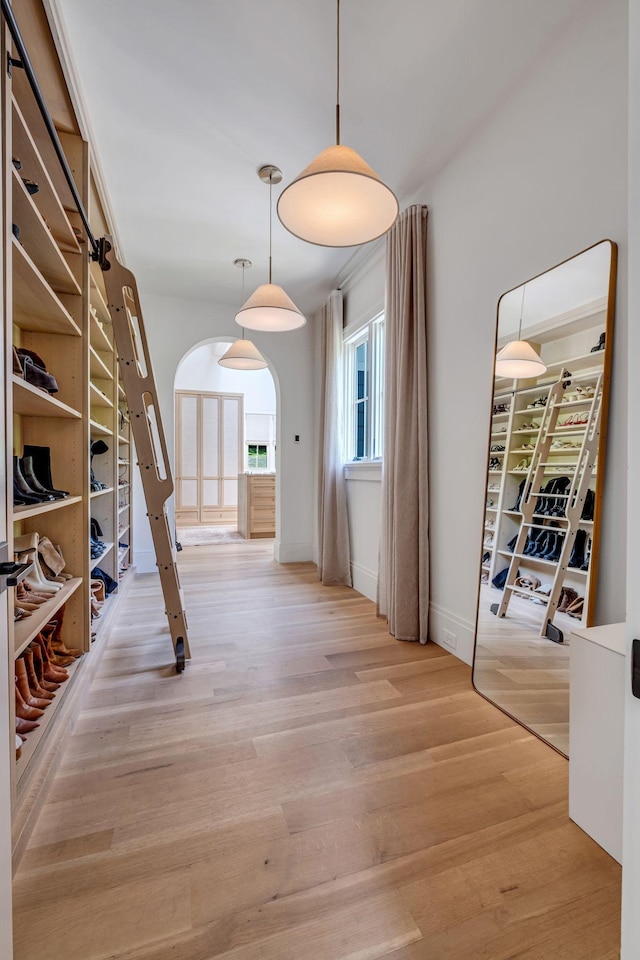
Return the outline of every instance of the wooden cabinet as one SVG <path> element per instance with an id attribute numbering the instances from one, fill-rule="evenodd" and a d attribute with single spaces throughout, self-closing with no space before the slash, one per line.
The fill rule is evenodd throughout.
<path id="1" fill-rule="evenodd" d="M 238 530 L 246 539 L 275 537 L 275 474 L 239 474 L 238 479 Z"/>

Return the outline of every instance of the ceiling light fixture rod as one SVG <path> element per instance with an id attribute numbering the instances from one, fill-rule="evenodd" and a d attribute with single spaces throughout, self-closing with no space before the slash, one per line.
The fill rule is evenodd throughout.
<path id="1" fill-rule="evenodd" d="M 340 138 L 341 134 L 340 127 L 340 0 L 337 0 L 337 27 L 336 50 L 336 59 L 337 63 L 336 76 L 336 144 L 340 146 Z"/>
<path id="2" fill-rule="evenodd" d="M 272 178 L 272 173 L 269 178 L 269 260 L 268 283 L 272 284 Z"/>
<path id="3" fill-rule="evenodd" d="M 521 334 L 523 318 L 523 314 L 525 297 L 526 287 L 526 282 L 523 287 L 521 306 L 519 326 L 518 336 L 518 340 L 521 340 Z"/>
<path id="4" fill-rule="evenodd" d="M 238 267 L 242 269 L 242 287 L 241 306 L 245 301 L 245 269 L 252 266 L 252 262 L 245 258 L 239 258 L 234 261 L 234 266 Z M 241 325 L 242 339 L 245 339 L 245 328 Z"/>

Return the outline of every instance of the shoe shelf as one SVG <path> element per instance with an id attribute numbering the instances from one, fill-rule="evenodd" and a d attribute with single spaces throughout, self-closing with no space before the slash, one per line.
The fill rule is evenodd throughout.
<path id="1" fill-rule="evenodd" d="M 96 567 L 100 566 L 102 561 L 109 555 L 115 546 L 115 542 L 104 542 L 103 544 L 104 548 L 102 552 L 99 556 L 90 560 L 90 570 L 93 571 Z"/>
<path id="2" fill-rule="evenodd" d="M 50 334 L 57 334 L 81 337 L 81 331 L 79 326 L 18 241 L 12 236 L 11 248 L 12 252 L 13 306 L 12 315 L 14 324 L 22 329 Z"/>
<path id="3" fill-rule="evenodd" d="M 19 656 L 28 645 L 41 631 L 57 612 L 81 586 L 84 578 L 76 577 L 63 583 L 56 595 L 45 603 L 40 605 L 37 610 L 33 611 L 30 616 L 14 623 L 14 647 L 15 657 Z"/>
<path id="4" fill-rule="evenodd" d="M 112 494 L 114 491 L 114 487 L 108 487 L 108 488 L 100 490 L 90 492 L 90 499 L 94 499 L 98 497 L 102 497 L 103 496 Z"/>
<path id="5" fill-rule="evenodd" d="M 89 350 L 90 362 L 90 374 L 92 378 L 106 380 L 113 380 L 113 375 L 98 351 L 90 344 Z"/>
<path id="6" fill-rule="evenodd" d="M 19 227 L 20 232 L 19 241 L 52 289 L 59 294 L 81 294 L 81 289 L 68 263 L 49 230 L 32 197 L 27 190 L 18 171 L 12 168 L 13 197 L 13 220 Z"/>
<path id="7" fill-rule="evenodd" d="M 130 443 L 129 439 L 128 439 L 122 435 L 118 435 L 118 440 L 119 444 L 125 445 L 129 445 Z"/>
<path id="8" fill-rule="evenodd" d="M 103 424 L 91 418 L 89 422 L 90 433 L 92 434 L 103 436 L 113 436 L 113 431 Z"/>
<path id="9" fill-rule="evenodd" d="M 13 506 L 13 520 L 15 522 L 48 513 L 57 510 L 82 502 L 83 498 L 80 496 L 71 496 L 64 499 L 42 503 L 37 505 L 21 506 Z"/>
<path id="10" fill-rule="evenodd" d="M 23 416 L 32 417 L 82 419 L 82 413 L 61 402 L 55 396 L 50 395 L 13 374 L 12 379 L 13 401 L 13 413 Z"/>
<path id="11" fill-rule="evenodd" d="M 91 291 L 90 296 L 92 305 L 96 311 L 98 319 L 102 323 L 111 325 L 111 316 L 103 293 L 92 273 L 91 280 Z"/>
<path id="12" fill-rule="evenodd" d="M 98 351 L 113 354 L 113 347 L 108 337 L 96 316 L 90 312 L 90 337 L 91 345 Z"/>
<path id="13" fill-rule="evenodd" d="M 112 408 L 113 404 L 112 402 L 97 385 L 90 381 L 90 403 L 92 407 L 103 407 Z"/>
<path id="14" fill-rule="evenodd" d="M 83 669 L 84 656 L 66 667 L 69 677 L 56 692 L 55 698 L 46 709 L 43 716 L 38 719 L 39 727 L 30 733 L 22 746 L 22 756 L 16 760 L 15 773 L 16 784 L 19 785 L 34 758 L 44 741 L 49 736 L 61 709 L 65 706 L 70 696 L 70 692 L 74 690 L 78 675 Z"/>
<path id="15" fill-rule="evenodd" d="M 19 158 L 22 164 L 21 174 L 38 183 L 40 190 L 35 196 L 34 201 L 55 240 L 64 251 L 72 253 L 80 253 L 80 246 L 66 211 L 63 206 L 27 124 L 21 109 L 13 95 L 12 98 L 12 154 Z"/>

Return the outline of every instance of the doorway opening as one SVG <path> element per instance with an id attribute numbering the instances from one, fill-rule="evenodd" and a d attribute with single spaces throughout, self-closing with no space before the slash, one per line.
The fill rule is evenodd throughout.
<path id="1" fill-rule="evenodd" d="M 184 356 L 177 369 L 174 386 L 175 400 L 175 516 L 177 541 L 183 546 L 205 545 L 275 537 L 276 523 L 275 473 L 276 467 L 277 390 L 272 370 L 242 371 L 219 366 L 218 361 L 233 341 L 227 338 L 201 343 Z"/>

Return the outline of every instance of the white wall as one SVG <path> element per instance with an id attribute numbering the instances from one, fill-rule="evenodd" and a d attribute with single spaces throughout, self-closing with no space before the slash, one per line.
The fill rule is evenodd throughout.
<path id="1" fill-rule="evenodd" d="M 622 947 L 621 960 L 636 960 L 640 941 L 640 819 L 638 812 L 640 808 L 640 701 L 632 696 L 628 678 L 625 687 L 625 748 L 624 781 L 622 931 Z M 630 53 L 629 90 L 629 262 L 637 265 L 640 254 L 640 0 L 631 0 L 629 29 Z M 637 269 L 629 273 L 629 316 L 636 318 L 629 331 L 629 412 L 628 425 L 629 447 L 629 476 L 636 479 L 640 474 L 640 448 L 637 441 L 640 412 L 640 379 L 637 374 L 640 357 L 640 327 L 637 320 L 640 309 L 640 276 Z M 636 548 L 640 535 L 640 505 L 637 494 L 637 482 L 629 481 L 627 526 L 629 538 L 627 586 L 628 593 L 627 632 L 628 651 L 630 655 L 632 638 L 640 636 L 640 554 Z M 628 668 L 625 676 L 631 676 Z"/>
<path id="2" fill-rule="evenodd" d="M 486 469 L 485 465 L 497 300 L 502 293 L 606 237 L 618 242 L 620 255 L 613 380 L 597 613 L 599 623 L 623 619 L 625 606 L 626 481 L 626 220 L 627 0 L 594 0 L 502 106 L 415 200 L 429 205 L 429 357 L 431 548 L 431 637 L 438 642 L 445 627 L 457 635 L 457 655 L 469 663 L 472 659 Z M 376 251 L 376 281 L 364 266 L 345 286 L 345 298 L 355 314 L 374 299 L 383 279 L 383 262 Z M 354 530 L 354 551 L 361 553 L 358 531 Z"/>
<path id="3" fill-rule="evenodd" d="M 291 332 L 279 334 L 254 334 L 252 338 L 269 363 L 275 380 L 278 400 L 276 479 L 276 505 L 277 521 L 275 555 L 280 562 L 294 562 L 313 559 L 315 505 L 313 499 L 314 472 L 313 413 L 314 369 L 313 362 L 313 324 L 309 321 L 306 326 Z M 167 442 L 173 468 L 174 422 L 173 396 L 176 371 L 183 356 L 195 346 L 216 337 L 236 338 L 238 329 L 233 320 L 233 309 L 227 305 L 146 295 L 143 289 L 141 300 Z M 135 491 L 134 526 L 135 565 L 139 572 L 155 571 L 155 558 L 138 479 Z M 297 433 L 301 441 L 293 442 Z"/>

